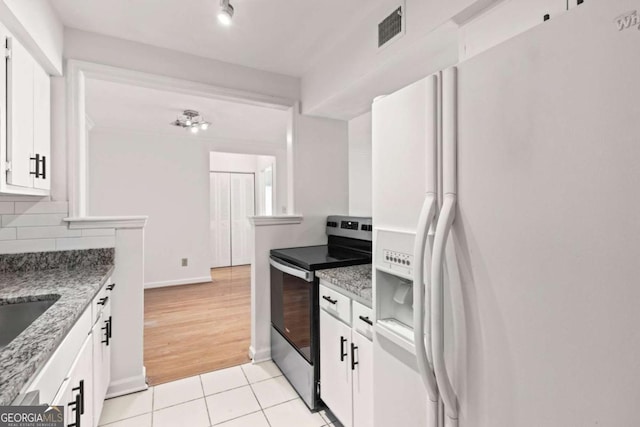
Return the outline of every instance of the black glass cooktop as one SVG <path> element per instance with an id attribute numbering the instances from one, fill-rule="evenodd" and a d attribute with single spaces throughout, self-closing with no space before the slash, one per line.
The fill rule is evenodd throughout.
<path id="1" fill-rule="evenodd" d="M 334 247 L 327 245 L 321 245 L 317 246 L 297 247 L 296 248 L 274 249 L 270 251 L 271 255 L 289 262 L 297 266 L 309 271 L 365 264 L 372 262 L 370 253 L 355 251 L 339 247 Z"/>

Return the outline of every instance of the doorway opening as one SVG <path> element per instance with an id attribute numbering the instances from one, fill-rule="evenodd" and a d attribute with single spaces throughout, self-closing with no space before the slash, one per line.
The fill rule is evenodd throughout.
<path id="1" fill-rule="evenodd" d="M 211 268 L 231 267 L 250 264 L 253 250 L 253 243 L 251 225 L 249 218 L 255 215 L 271 215 L 273 211 L 274 186 L 273 173 L 277 160 L 272 156 L 210 152 L 210 218 Z"/>

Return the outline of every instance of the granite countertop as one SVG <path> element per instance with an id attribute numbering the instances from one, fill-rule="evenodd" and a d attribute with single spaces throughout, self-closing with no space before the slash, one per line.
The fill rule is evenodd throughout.
<path id="1" fill-rule="evenodd" d="M 45 364 L 112 273 L 114 268 L 112 264 L 98 265 L 78 265 L 73 268 L 64 268 L 33 271 L 4 271 L 0 276 L 0 305 L 18 302 L 57 299 L 55 303 L 8 345 L 0 350 L 0 406 L 10 405 L 24 387 Z"/>
<path id="2" fill-rule="evenodd" d="M 345 291 L 348 296 L 355 296 L 357 300 L 364 303 L 370 307 L 372 302 L 372 264 L 366 264 L 364 265 L 350 266 L 316 271 L 317 277 L 328 282 L 336 287 Z"/>

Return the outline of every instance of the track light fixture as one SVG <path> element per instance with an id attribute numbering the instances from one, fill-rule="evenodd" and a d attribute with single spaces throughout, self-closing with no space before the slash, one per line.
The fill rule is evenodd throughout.
<path id="1" fill-rule="evenodd" d="M 234 7 L 230 4 L 229 0 L 220 0 L 220 9 L 217 16 L 220 23 L 225 26 L 230 26 L 232 22 L 232 18 L 234 13 Z"/>
<path id="2" fill-rule="evenodd" d="M 211 123 L 206 121 L 197 111 L 191 110 L 185 110 L 175 121 L 170 124 L 187 129 L 188 129 L 195 134 L 202 130 L 207 130 Z"/>

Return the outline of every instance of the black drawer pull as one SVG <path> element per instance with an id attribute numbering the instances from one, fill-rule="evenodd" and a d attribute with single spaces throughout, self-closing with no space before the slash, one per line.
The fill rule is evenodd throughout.
<path id="1" fill-rule="evenodd" d="M 108 301 L 109 297 L 104 297 L 99 300 L 97 304 L 102 305 L 102 306 L 106 305 L 107 301 Z"/>
<path id="2" fill-rule="evenodd" d="M 76 399 L 80 398 L 79 403 L 79 408 L 80 414 L 84 414 L 85 410 L 84 388 L 84 380 L 81 380 L 78 387 L 72 388 L 72 391 L 78 391 L 78 395 Z"/>
<path id="3" fill-rule="evenodd" d="M 104 333 L 104 340 L 100 341 L 108 346 L 110 345 L 111 332 L 110 323 L 109 319 L 105 321 L 105 326 L 100 329 L 105 332 Z"/>
<path id="4" fill-rule="evenodd" d="M 81 427 L 81 414 L 80 410 L 81 404 L 81 398 L 80 394 L 77 394 L 75 400 L 73 401 L 68 403 L 68 406 L 74 406 L 73 410 L 75 414 L 75 422 L 67 425 L 69 427 Z"/>
<path id="5" fill-rule="evenodd" d="M 108 285 L 106 289 L 109 291 L 111 291 L 115 288 L 116 284 L 115 283 L 111 283 L 113 284 Z"/>
<path id="6" fill-rule="evenodd" d="M 369 317 L 365 317 L 361 315 L 360 314 L 359 319 L 371 326 L 373 325 L 373 324 Z"/>
<path id="7" fill-rule="evenodd" d="M 340 345 L 340 360 L 341 362 L 345 360 L 343 359 L 348 355 L 346 351 L 345 350 L 344 345 L 347 341 L 347 339 L 343 337 L 340 337 L 341 342 Z"/>
<path id="8" fill-rule="evenodd" d="M 351 369 L 354 370 L 355 370 L 355 366 L 359 364 L 359 362 L 355 360 L 356 356 L 356 353 L 355 353 L 358 348 L 355 344 L 351 343 Z"/>
<path id="9" fill-rule="evenodd" d="M 112 337 L 112 316 L 109 316 L 108 323 L 108 336 L 110 340 Z"/>
<path id="10" fill-rule="evenodd" d="M 334 305 L 336 305 L 338 301 L 331 298 L 329 296 L 323 295 L 323 299 Z"/>

